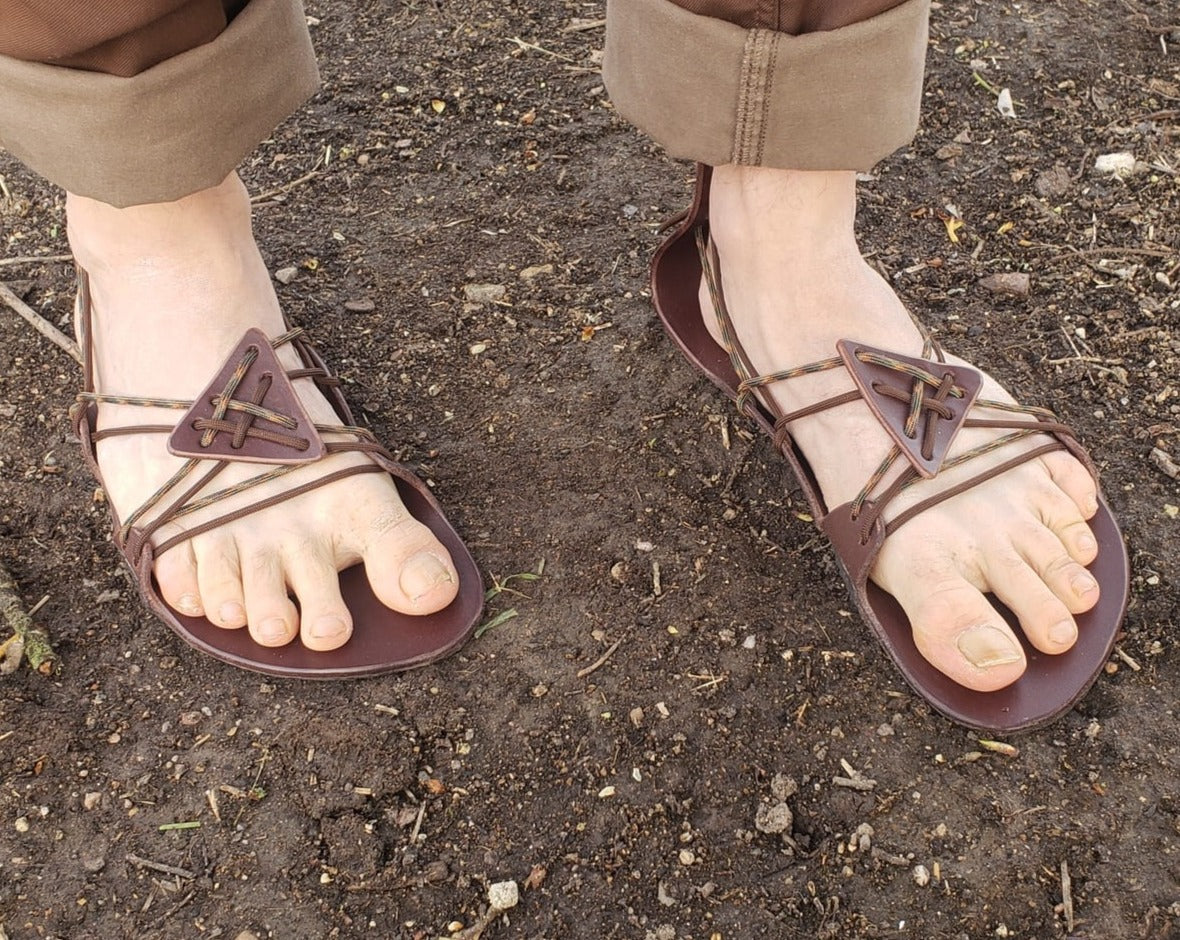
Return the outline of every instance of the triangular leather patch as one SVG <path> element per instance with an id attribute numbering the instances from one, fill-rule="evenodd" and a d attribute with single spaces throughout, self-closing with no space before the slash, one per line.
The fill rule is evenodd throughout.
<path id="1" fill-rule="evenodd" d="M 841 357 L 869 407 L 913 467 L 924 477 L 930 478 L 936 475 L 982 386 L 982 374 L 968 367 L 910 357 L 842 339 L 837 345 Z M 938 411 L 946 411 L 948 416 L 937 414 L 928 406 L 923 408 L 911 436 L 906 433 L 906 423 L 910 413 L 912 388 L 918 379 L 906 372 L 864 359 L 865 355 L 886 359 L 928 373 L 940 381 L 950 374 L 956 394 L 939 395 L 939 388 L 923 381 L 923 400 L 938 403 Z M 893 389 L 903 394 L 895 398 L 883 389 Z"/>
<path id="2" fill-rule="evenodd" d="M 324 444 L 279 361 L 266 335 L 260 329 L 249 329 L 214 379 L 196 400 L 169 437 L 168 450 L 175 456 L 277 464 L 307 463 L 318 459 L 325 454 Z"/>

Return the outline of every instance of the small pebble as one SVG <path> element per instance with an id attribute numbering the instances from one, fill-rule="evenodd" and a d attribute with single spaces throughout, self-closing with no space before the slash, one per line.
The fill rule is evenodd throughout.
<path id="1" fill-rule="evenodd" d="M 84 810 L 92 810 L 99 805 L 102 794 L 98 790 L 85 793 L 82 800 Z"/>
<path id="2" fill-rule="evenodd" d="M 493 303 L 504 300 L 508 290 L 504 285 L 496 284 L 466 284 L 464 288 L 464 294 L 467 301 L 479 304 Z"/>
<path id="3" fill-rule="evenodd" d="M 365 297 L 345 302 L 343 306 L 346 311 L 359 313 L 372 312 L 377 304 L 371 299 Z"/>
<path id="4" fill-rule="evenodd" d="M 286 285 L 290 283 L 298 273 L 298 269 L 292 265 L 278 270 L 274 273 L 274 278 L 282 284 Z"/>
<path id="5" fill-rule="evenodd" d="M 678 856 L 680 864 L 684 866 L 690 866 L 695 863 L 696 858 L 694 852 L 689 849 L 680 849 Z"/>
<path id="6" fill-rule="evenodd" d="M 492 908 L 503 911 L 513 908 L 519 903 L 519 889 L 517 884 L 514 880 L 492 883 L 489 888 L 488 897 L 489 904 Z"/>
<path id="7" fill-rule="evenodd" d="M 1129 152 L 1119 152 L 1099 155 L 1095 160 L 1094 169 L 1096 173 L 1120 177 L 1130 176 L 1135 170 L 1136 162 L 1134 154 Z"/>
<path id="8" fill-rule="evenodd" d="M 913 877 L 916 884 L 920 887 L 924 887 L 930 883 L 930 873 L 926 866 L 920 864 L 913 867 Z"/>
<path id="9" fill-rule="evenodd" d="M 777 834 L 789 831 L 793 822 L 793 814 L 787 804 L 781 802 L 771 806 L 764 804 L 760 805 L 756 813 L 755 826 L 758 831 L 770 834 Z"/>

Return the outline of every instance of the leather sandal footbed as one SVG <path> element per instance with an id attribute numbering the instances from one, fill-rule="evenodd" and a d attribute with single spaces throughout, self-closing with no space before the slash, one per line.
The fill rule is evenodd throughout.
<path id="1" fill-rule="evenodd" d="M 928 662 L 915 646 L 909 621 L 894 598 L 871 582 L 857 586 L 837 553 L 839 567 L 851 595 L 872 630 L 912 688 L 946 717 L 975 730 L 1010 733 L 1041 727 L 1070 709 L 1087 693 L 1109 659 L 1125 612 L 1129 588 L 1129 565 L 1123 537 L 1105 500 L 1100 496 L 1098 513 L 1088 522 L 1099 546 L 1098 557 L 1089 569 L 1101 586 L 1100 600 L 1092 610 L 1075 616 L 1079 639 L 1069 651 L 1058 655 L 1043 654 L 1027 641 L 1015 615 L 992 594 L 987 599 L 1002 614 L 1020 640 L 1028 661 L 1026 671 L 1015 683 L 995 692 L 979 692 L 959 685 Z M 707 219 L 708 168 L 700 167 L 693 205 L 658 250 L 652 264 L 653 303 L 666 330 L 690 362 L 733 400 L 737 400 L 738 378 L 727 351 L 714 342 L 705 325 L 698 298 L 702 273 L 694 230 Z M 785 455 L 817 520 L 827 513 L 817 482 L 803 455 L 795 449 Z M 773 434 L 773 417 L 760 407 L 750 415 L 766 434 Z"/>
<path id="2" fill-rule="evenodd" d="M 457 650 L 471 635 L 479 621 L 485 603 L 481 577 L 473 557 L 422 480 L 401 465 L 375 460 L 392 478 L 408 512 L 428 527 L 449 552 L 460 582 L 457 597 L 444 610 L 424 615 L 404 614 L 386 607 L 374 594 L 361 563 L 339 573 L 341 595 L 354 620 L 353 634 L 341 648 L 330 651 L 311 651 L 297 638 L 283 647 L 265 647 L 253 641 L 247 629 L 223 629 L 203 617 L 188 616 L 171 608 L 163 599 L 151 570 L 152 552 L 143 552 L 140 572 L 125 551 L 121 552 L 148 607 L 188 645 L 218 660 L 254 672 L 279 677 L 319 680 L 358 678 L 398 672 L 429 664 Z M 76 427 L 88 465 L 99 483 L 103 481 L 91 435 L 97 416 L 97 407 L 91 403 L 76 415 Z M 330 398 L 345 422 L 352 423 L 339 392 Z M 84 302 L 88 295 L 82 274 L 80 296 Z"/>

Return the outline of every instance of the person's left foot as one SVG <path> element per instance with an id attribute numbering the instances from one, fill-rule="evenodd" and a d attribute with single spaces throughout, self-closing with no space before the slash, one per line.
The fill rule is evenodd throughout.
<path id="1" fill-rule="evenodd" d="M 1054 451 L 985 481 L 922 512 L 886 540 L 872 571 L 872 579 L 899 601 L 911 623 L 916 646 L 934 666 L 960 684 L 981 691 L 999 689 L 1017 680 L 1027 665 L 1020 643 L 983 593 L 991 591 L 1016 613 L 1027 637 L 1035 648 L 1053 655 L 1069 649 L 1078 637 L 1074 617 L 1097 604 L 1100 587 L 1085 567 L 1097 556 L 1097 544 L 1086 522 L 1098 510 L 1096 487 L 1087 469 L 1068 453 Z M 855 185 L 852 173 L 814 173 L 720 166 L 713 171 L 710 207 L 710 234 L 717 248 L 726 303 L 741 345 L 760 374 L 831 358 L 841 338 L 916 357 L 922 356 L 923 338 L 899 299 L 861 257 L 853 235 Z M 885 431 L 860 400 L 791 422 L 789 432 L 813 470 L 829 508 L 853 501 L 893 444 Z M 844 369 L 835 369 L 780 381 L 761 390 L 785 414 L 849 390 L 853 384 Z M 1011 456 L 1017 444 L 909 487 L 888 506 L 887 519 Z M 955 440 L 952 455 L 998 438 L 1003 431 L 966 427 Z M 724 345 L 706 286 L 701 284 L 701 308 L 717 343 Z M 1011 403 L 1013 398 L 986 374 L 980 398 Z"/>

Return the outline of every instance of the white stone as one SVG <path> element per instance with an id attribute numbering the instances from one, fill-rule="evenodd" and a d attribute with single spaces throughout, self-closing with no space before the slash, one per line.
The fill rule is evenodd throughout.
<path id="1" fill-rule="evenodd" d="M 489 888 L 488 893 L 489 905 L 494 909 L 504 911 L 515 907 L 519 902 L 519 888 L 514 880 L 493 883 Z"/>

